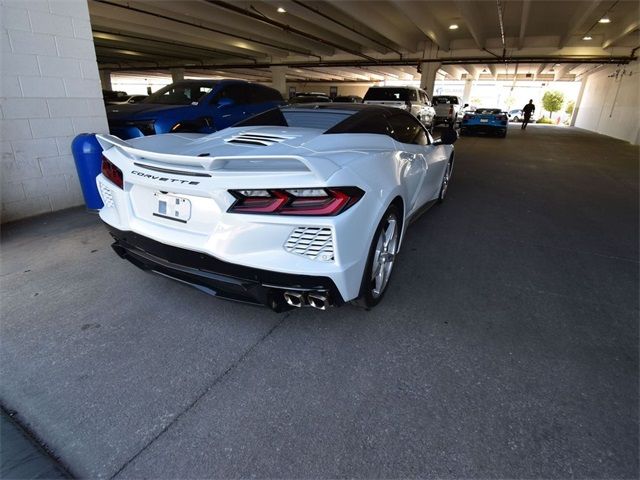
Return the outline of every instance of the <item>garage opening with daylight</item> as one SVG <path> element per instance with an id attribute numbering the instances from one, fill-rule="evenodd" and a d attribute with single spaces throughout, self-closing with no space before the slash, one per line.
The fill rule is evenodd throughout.
<path id="1" fill-rule="evenodd" d="M 2 46 L 0 92 L 1 147 L 0 476 L 4 478 L 400 478 L 638 478 L 639 320 L 640 5 L 634 0 L 259 0 L 0 0 Z"/>

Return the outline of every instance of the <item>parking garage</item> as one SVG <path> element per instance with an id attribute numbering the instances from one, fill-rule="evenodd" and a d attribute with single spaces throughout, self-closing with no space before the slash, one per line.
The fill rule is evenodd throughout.
<path id="1" fill-rule="evenodd" d="M 9 423 L 25 434 L 36 456 L 53 467 L 40 476 L 194 478 L 428 477 L 471 478 L 638 478 L 638 154 L 639 134 L 638 3 L 629 1 L 294 1 L 273 2 L 69 0 L 4 0 L 2 7 L 2 272 L 1 333 L 2 477 L 36 478 L 29 460 L 9 449 Z M 329 309 L 293 308 L 284 312 L 219 299 L 171 279 L 141 271 L 112 252 L 113 240 L 99 216 L 87 209 L 70 144 L 79 133 L 109 134 L 108 98 L 151 94 L 173 82 L 239 79 L 277 90 L 286 102 L 300 94 L 364 97 L 371 87 L 420 87 L 428 97 L 453 96 L 469 107 L 519 111 L 530 98 L 536 105 L 535 121 L 525 129 L 508 120 L 508 136 L 462 135 L 454 144 L 456 164 L 446 200 L 415 219 L 406 231 L 385 298 L 369 311 L 350 304 Z M 434 142 L 446 135 L 447 125 L 433 128 Z M 547 92 L 563 95 L 555 105 L 544 98 Z"/>

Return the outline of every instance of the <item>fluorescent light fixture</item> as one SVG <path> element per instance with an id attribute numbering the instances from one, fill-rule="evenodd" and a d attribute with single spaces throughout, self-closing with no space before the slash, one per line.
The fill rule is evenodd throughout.
<path id="1" fill-rule="evenodd" d="M 588 35 L 587 35 L 583 37 L 582 40 L 587 41 L 593 40 L 592 39 L 592 37 Z"/>
<path id="2" fill-rule="evenodd" d="M 286 10 L 282 7 L 278 7 L 277 10 L 278 13 L 286 13 Z"/>
<path id="3" fill-rule="evenodd" d="M 606 24 L 611 22 L 609 18 L 605 16 L 606 17 L 603 17 L 597 22 L 601 23 Z"/>
<path id="4" fill-rule="evenodd" d="M 459 28 L 457 24 L 451 24 L 448 28 L 451 30 L 457 30 Z"/>

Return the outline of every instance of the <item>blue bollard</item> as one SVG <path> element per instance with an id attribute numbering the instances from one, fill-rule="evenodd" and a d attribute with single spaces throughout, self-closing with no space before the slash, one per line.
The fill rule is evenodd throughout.
<path id="1" fill-rule="evenodd" d="M 71 148 L 75 163 L 83 195 L 87 208 L 92 211 L 97 211 L 103 207 L 103 203 L 98 191 L 96 181 L 96 177 L 101 173 L 102 149 L 94 134 L 82 133 L 75 137 L 71 144 Z"/>

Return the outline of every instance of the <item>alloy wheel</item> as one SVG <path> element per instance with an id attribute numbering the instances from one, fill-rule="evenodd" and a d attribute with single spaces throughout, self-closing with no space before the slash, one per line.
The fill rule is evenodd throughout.
<path id="1" fill-rule="evenodd" d="M 388 283 L 394 263 L 398 244 L 399 233 L 397 216 L 392 212 L 385 218 L 385 225 L 380 232 L 376 244 L 371 271 L 371 283 L 372 287 L 371 292 L 373 298 L 379 298 L 383 293 Z"/>

